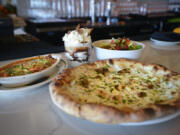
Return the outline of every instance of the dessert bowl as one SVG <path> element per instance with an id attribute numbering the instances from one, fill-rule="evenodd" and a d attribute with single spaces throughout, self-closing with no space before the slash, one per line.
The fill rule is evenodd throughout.
<path id="1" fill-rule="evenodd" d="M 69 64 L 67 64 L 71 67 L 77 66 L 88 62 L 90 54 L 91 54 L 91 43 L 92 45 L 91 35 L 92 29 L 88 28 L 80 28 L 80 25 L 78 25 L 75 30 L 69 31 L 63 36 L 64 45 L 66 53 L 66 54 L 68 61 Z"/>
<path id="2" fill-rule="evenodd" d="M 108 49 L 100 47 L 103 44 L 111 44 L 112 40 L 111 39 L 107 39 L 105 40 L 99 40 L 92 43 L 92 45 L 94 48 L 95 54 L 97 59 L 100 60 L 108 59 L 117 58 L 121 58 L 134 59 L 138 59 L 141 55 L 145 47 L 145 45 L 143 43 L 135 41 L 130 41 L 138 45 L 139 47 L 138 49 L 128 50 L 116 50 Z"/>
<path id="3" fill-rule="evenodd" d="M 56 68 L 58 64 L 60 61 L 60 57 L 58 57 L 54 55 L 41 55 L 43 56 L 38 56 L 26 58 L 18 60 L 15 61 L 1 67 L 0 68 L 0 84 L 5 87 L 17 87 L 27 85 L 42 78 L 50 76 L 50 75 L 56 71 Z M 41 65 L 41 66 L 32 71 L 31 69 L 35 68 L 35 67 L 28 65 L 27 67 L 28 62 L 33 62 L 31 61 L 36 61 L 38 64 L 38 61 Z M 49 59 L 48 58 L 53 60 L 53 62 L 51 62 L 47 60 L 49 63 L 49 64 L 45 62 L 45 58 Z M 32 68 L 30 69 L 27 68 L 29 66 Z M 26 63 L 26 68 L 23 66 L 25 66 Z M 9 74 L 9 75 L 6 74 L 10 73 Z M 41 61 L 42 63 L 39 62 Z M 47 64 L 46 66 L 44 65 Z M 23 67 L 21 67 L 22 65 Z"/>

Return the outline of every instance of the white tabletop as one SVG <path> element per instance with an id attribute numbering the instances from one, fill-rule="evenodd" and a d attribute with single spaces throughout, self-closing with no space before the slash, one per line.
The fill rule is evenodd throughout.
<path id="1" fill-rule="evenodd" d="M 131 126 L 107 125 L 99 124 L 76 118 L 67 114 L 63 112 L 53 104 L 51 100 L 49 95 L 48 84 L 47 84 L 36 89 L 32 89 L 26 92 L 0 93 L 0 134 L 3 135 L 72 135 L 133 135 L 179 135 L 180 131 L 180 116 L 166 122 L 151 125 Z M 147 63 L 157 63 L 165 66 L 175 71 L 180 72 L 180 46 L 173 46 L 169 47 L 165 46 L 155 46 L 148 41 L 143 42 L 147 45 L 144 52 L 142 57 L 138 60 Z M 0 62 L 1 64 L 5 62 Z"/>

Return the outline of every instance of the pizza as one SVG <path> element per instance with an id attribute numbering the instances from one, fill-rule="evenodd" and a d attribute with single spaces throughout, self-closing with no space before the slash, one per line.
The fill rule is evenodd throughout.
<path id="1" fill-rule="evenodd" d="M 65 112 L 72 115 L 85 119 L 96 122 L 103 123 L 115 124 L 119 123 L 140 122 L 158 118 L 172 114 L 180 110 L 180 74 L 172 71 L 168 69 L 163 66 L 155 64 L 145 64 L 135 61 L 124 59 L 111 59 L 109 60 L 97 61 L 93 63 L 85 64 L 77 67 L 66 69 L 53 80 L 49 87 L 51 96 L 55 104 L 59 107 Z"/>

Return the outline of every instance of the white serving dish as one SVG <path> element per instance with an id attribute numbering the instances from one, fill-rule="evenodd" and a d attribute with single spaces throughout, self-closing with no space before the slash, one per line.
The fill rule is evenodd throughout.
<path id="1" fill-rule="evenodd" d="M 58 64 L 60 60 L 60 58 L 54 55 L 50 55 L 57 60 L 56 61 L 52 66 L 51 66 L 39 72 L 32 73 L 30 74 L 17 76 L 7 77 L 0 77 L 0 84 L 5 87 L 18 87 L 26 85 L 40 79 L 44 77 L 50 76 L 52 74 L 56 71 L 56 67 Z M 29 58 L 28 58 L 17 60 L 18 61 L 25 60 L 33 58 L 31 57 Z M 4 65 L 1 67 L 5 66 L 7 65 Z"/>
<path id="2" fill-rule="evenodd" d="M 137 42 L 137 44 L 142 46 L 142 48 L 137 50 L 114 50 L 106 49 L 98 47 L 98 44 L 105 42 L 111 42 L 111 39 L 106 39 L 108 40 L 99 40 L 92 43 L 92 45 L 93 45 L 96 57 L 99 60 L 109 59 L 116 58 L 121 58 L 134 59 L 138 59 L 141 55 L 145 47 L 145 45 L 143 43 L 134 41 L 136 44 Z"/>
<path id="3" fill-rule="evenodd" d="M 157 39 L 150 38 L 151 42 L 152 40 L 155 45 L 164 46 L 171 46 L 180 44 L 180 42 L 173 42 L 167 41 L 155 40 Z"/>

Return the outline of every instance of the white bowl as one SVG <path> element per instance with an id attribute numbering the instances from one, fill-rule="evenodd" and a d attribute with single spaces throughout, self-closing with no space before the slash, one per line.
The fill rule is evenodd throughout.
<path id="1" fill-rule="evenodd" d="M 114 50 L 106 49 L 98 47 L 98 45 L 104 42 L 111 42 L 111 39 L 106 39 L 108 40 L 99 40 L 92 43 L 92 45 L 93 45 L 96 57 L 96 59 L 101 60 L 107 59 L 118 58 L 136 59 L 137 59 L 141 56 L 143 49 L 144 51 L 145 46 L 144 44 L 139 42 L 133 41 L 134 42 L 137 44 L 142 46 L 142 48 L 141 49 L 133 50 Z"/>
<path id="2" fill-rule="evenodd" d="M 180 42 L 176 42 L 166 41 L 157 40 L 152 38 L 150 38 L 151 42 L 152 40 L 155 45 L 164 46 L 172 46 L 180 44 Z"/>
<path id="3" fill-rule="evenodd" d="M 50 55 L 57 60 L 56 61 L 54 64 L 47 68 L 39 72 L 37 72 L 25 75 L 14 76 L 8 77 L 0 77 L 0 84 L 5 87 L 17 87 L 26 85 L 32 83 L 45 77 L 48 77 L 49 76 L 56 71 L 57 64 L 59 63 L 60 59 L 60 58 L 54 55 Z M 29 58 L 22 59 L 12 62 L 13 63 L 19 61 L 27 60 L 33 58 L 31 57 Z M 5 65 L 1 67 L 7 66 Z M 11 64 L 10 62 L 9 64 Z"/>

